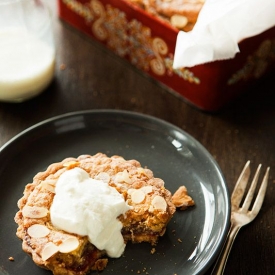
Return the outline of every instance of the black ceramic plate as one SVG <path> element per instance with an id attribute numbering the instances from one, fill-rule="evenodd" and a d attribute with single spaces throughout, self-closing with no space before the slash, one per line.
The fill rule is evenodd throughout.
<path id="1" fill-rule="evenodd" d="M 17 201 L 22 195 L 25 185 L 32 181 L 33 176 L 39 171 L 43 171 L 49 164 L 60 161 L 67 157 L 76 157 L 82 154 L 94 154 L 98 152 L 103 152 L 110 156 L 114 154 L 120 155 L 127 159 L 136 159 L 140 161 L 142 166 L 146 166 L 154 171 L 155 176 L 164 179 L 167 188 L 174 192 L 181 185 L 186 185 L 197 206 L 185 211 L 178 211 L 170 223 L 164 236 L 160 240 L 152 254 L 150 244 L 128 244 L 124 254 L 120 259 L 110 259 L 107 269 L 103 271 L 101 275 L 116 274 L 135 274 L 139 271 L 143 274 L 165 275 L 169 274 L 188 275 L 203 274 L 209 268 L 221 247 L 225 237 L 229 222 L 229 200 L 227 188 L 221 172 L 215 161 L 202 145 L 184 131 L 168 123 L 152 117 L 130 112 L 106 110 L 96 110 L 71 113 L 56 117 L 42 122 L 22 132 L 11 140 L 0 149 L 0 275 L 52 274 L 48 271 L 40 268 L 32 262 L 31 258 L 22 251 L 21 242 L 15 235 L 17 227 L 13 219 L 17 210 Z M 14 257 L 14 261 L 8 261 L 10 256 Z"/>

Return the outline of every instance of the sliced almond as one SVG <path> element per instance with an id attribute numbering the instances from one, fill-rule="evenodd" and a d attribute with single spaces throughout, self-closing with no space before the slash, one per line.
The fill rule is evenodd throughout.
<path id="1" fill-rule="evenodd" d="M 33 218 L 41 218 L 46 217 L 48 213 L 48 209 L 44 207 L 30 206 L 27 205 L 23 208 L 22 213 L 24 217 Z"/>
<path id="2" fill-rule="evenodd" d="M 120 183 L 124 182 L 128 184 L 131 184 L 132 182 L 132 181 L 127 170 L 125 170 L 122 172 L 117 173 L 116 177 L 115 178 L 115 183 L 118 183 L 116 182 Z"/>
<path id="3" fill-rule="evenodd" d="M 175 14 L 171 16 L 170 21 L 173 26 L 177 28 L 182 29 L 187 25 L 188 21 L 187 17 L 183 16 L 184 15 Z"/>
<path id="4" fill-rule="evenodd" d="M 162 211 L 166 211 L 167 205 L 167 204 L 164 198 L 158 195 L 154 197 L 152 201 L 152 203 L 151 203 L 155 210 L 156 209 Z"/>
<path id="5" fill-rule="evenodd" d="M 72 236 L 68 238 L 63 241 L 58 247 L 60 252 L 63 253 L 68 253 L 78 248 L 79 244 L 79 240 L 76 237 Z"/>
<path id="6" fill-rule="evenodd" d="M 144 168 L 140 167 L 138 167 L 137 170 L 139 174 L 144 174 L 145 172 L 144 173 Z"/>
<path id="7" fill-rule="evenodd" d="M 75 161 L 68 161 L 64 163 L 63 162 L 63 166 L 71 169 L 72 168 L 76 167 L 77 165 L 78 167 L 79 162 Z"/>
<path id="8" fill-rule="evenodd" d="M 133 191 L 131 195 L 131 198 L 134 203 L 138 204 L 140 203 L 145 199 L 145 195 L 143 191 L 139 189 L 136 189 L 138 190 Z"/>
<path id="9" fill-rule="evenodd" d="M 39 224 L 35 224 L 31 226 L 30 226 L 27 231 L 30 236 L 34 238 L 42 238 L 47 236 L 50 232 L 50 230 L 44 225 Z"/>
<path id="10" fill-rule="evenodd" d="M 136 189 L 132 188 L 131 188 L 127 190 L 127 193 L 131 196 L 134 191 L 136 191 Z"/>
<path id="11" fill-rule="evenodd" d="M 43 181 L 42 183 L 41 181 L 41 187 L 47 190 L 48 191 L 53 192 L 51 193 L 55 193 L 55 186 L 53 186 L 53 185 L 48 183 L 47 181 Z"/>
<path id="12" fill-rule="evenodd" d="M 95 179 L 98 180 L 103 181 L 105 183 L 109 183 L 110 179 L 110 175 L 108 173 L 104 172 L 100 172 L 99 174 L 95 176 Z"/>
<path id="13" fill-rule="evenodd" d="M 41 253 L 41 257 L 43 261 L 49 260 L 48 259 L 59 251 L 58 245 L 57 247 L 54 243 L 50 242 L 46 244 L 43 249 Z"/>
<path id="14" fill-rule="evenodd" d="M 44 182 L 49 184 L 53 186 L 55 186 L 57 181 L 57 179 L 47 179 L 43 181 L 40 183 Z"/>
<path id="15" fill-rule="evenodd" d="M 139 167 L 138 169 L 137 167 L 137 172 L 141 175 L 146 176 L 148 179 L 148 175 L 146 173 L 145 169 L 141 167 Z"/>
<path id="16" fill-rule="evenodd" d="M 143 186 L 145 187 L 141 187 L 140 190 L 141 190 L 146 194 L 148 194 L 152 192 L 153 191 L 153 187 L 151 186 Z"/>

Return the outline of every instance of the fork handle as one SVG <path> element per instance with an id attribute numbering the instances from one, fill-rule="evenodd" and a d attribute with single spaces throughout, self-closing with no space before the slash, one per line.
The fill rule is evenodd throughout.
<path id="1" fill-rule="evenodd" d="M 211 275 L 222 275 L 224 271 L 228 257 L 232 247 L 234 241 L 237 234 L 238 234 L 240 227 L 236 225 L 232 224 L 234 225 L 231 224 L 226 240 L 221 251 L 213 269 Z"/>

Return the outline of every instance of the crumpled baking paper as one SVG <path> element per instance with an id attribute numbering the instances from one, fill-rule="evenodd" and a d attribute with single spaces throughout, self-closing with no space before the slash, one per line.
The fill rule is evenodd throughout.
<path id="1" fill-rule="evenodd" d="M 275 26 L 275 0 L 206 0 L 206 1 L 199 15 L 197 22 L 192 30 L 189 32 L 180 31 L 177 38 L 173 66 L 176 69 L 184 67 L 191 67 L 213 61 L 233 58 L 239 51 L 238 43 L 244 39 L 258 34 L 274 26 Z"/>

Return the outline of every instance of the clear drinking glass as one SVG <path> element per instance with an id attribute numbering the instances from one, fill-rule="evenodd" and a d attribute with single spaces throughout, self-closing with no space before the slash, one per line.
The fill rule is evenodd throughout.
<path id="1" fill-rule="evenodd" d="M 39 94 L 49 85 L 52 80 L 54 75 L 55 59 L 55 48 L 50 14 L 48 9 L 41 0 L 0 0 L 0 101 L 13 102 L 22 102 Z"/>

